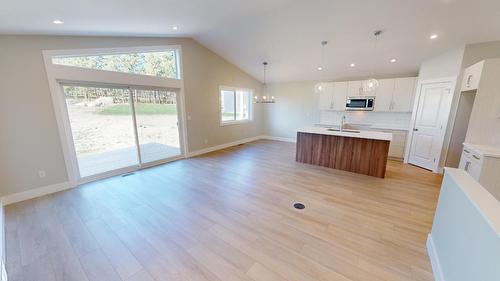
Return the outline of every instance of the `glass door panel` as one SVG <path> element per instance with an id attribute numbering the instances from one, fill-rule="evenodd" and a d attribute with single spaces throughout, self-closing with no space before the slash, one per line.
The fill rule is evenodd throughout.
<path id="1" fill-rule="evenodd" d="M 181 155 L 178 121 L 177 93 L 165 90 L 132 90 L 133 94 L 135 114 L 140 154 L 142 163 L 149 163 Z"/>
<path id="2" fill-rule="evenodd" d="M 80 175 L 81 178 L 103 173 L 122 168 L 139 165 L 130 98 L 130 90 L 118 88 L 79 86 L 63 85 L 67 108 Z"/>

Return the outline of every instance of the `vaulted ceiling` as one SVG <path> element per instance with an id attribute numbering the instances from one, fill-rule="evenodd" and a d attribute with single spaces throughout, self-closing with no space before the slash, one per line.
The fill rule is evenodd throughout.
<path id="1" fill-rule="evenodd" d="M 149 36 L 175 36 L 192 37 L 236 65 L 256 77 L 262 79 L 262 60 L 270 62 L 269 75 L 271 81 L 315 80 L 374 75 L 386 75 L 416 73 L 421 62 L 425 59 L 466 43 L 500 40 L 500 1 L 496 0 L 254 0 L 75 0 L 30 0 L 26 1 L 4 1 L 0 10 L 0 33 L 31 34 Z M 321 62 L 321 40 L 326 40 L 324 71 L 318 71 L 317 67 Z M 373 32 L 378 29 L 384 31 L 375 50 Z M 58 25 L 51 23 L 57 18 L 65 23 Z M 432 34 L 437 34 L 439 38 L 432 40 L 428 37 Z M 397 63 L 388 62 L 396 57 Z"/>

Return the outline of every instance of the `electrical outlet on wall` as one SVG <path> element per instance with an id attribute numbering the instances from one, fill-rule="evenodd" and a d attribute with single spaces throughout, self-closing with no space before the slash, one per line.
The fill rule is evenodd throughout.
<path id="1" fill-rule="evenodd" d="M 46 171 L 44 170 L 40 170 L 39 169 L 38 174 L 40 178 L 45 178 L 46 176 Z"/>

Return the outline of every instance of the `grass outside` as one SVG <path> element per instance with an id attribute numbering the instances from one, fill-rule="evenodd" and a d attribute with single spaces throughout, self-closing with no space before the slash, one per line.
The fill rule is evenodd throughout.
<path id="1" fill-rule="evenodd" d="M 139 103 L 135 105 L 135 110 L 137 115 L 176 115 L 177 113 L 176 104 L 151 104 Z M 98 112 L 98 114 L 105 115 L 131 115 L 131 109 L 129 104 L 118 104 L 111 106 L 107 107 Z"/>

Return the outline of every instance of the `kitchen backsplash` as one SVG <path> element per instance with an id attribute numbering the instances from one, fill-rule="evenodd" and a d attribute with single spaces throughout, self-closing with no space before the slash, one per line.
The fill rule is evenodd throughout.
<path id="1" fill-rule="evenodd" d="M 403 113 L 381 112 L 350 111 L 322 111 L 320 115 L 320 124 L 329 125 L 339 125 L 341 122 L 342 116 L 346 115 L 346 123 L 357 124 L 369 125 L 378 127 L 383 128 L 392 129 L 403 129 L 407 130 L 409 126 L 411 118 L 411 113 Z"/>

